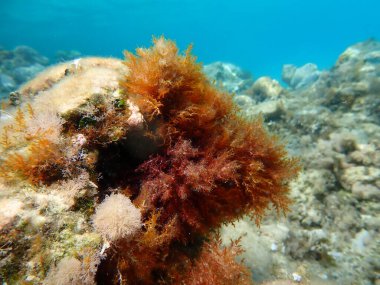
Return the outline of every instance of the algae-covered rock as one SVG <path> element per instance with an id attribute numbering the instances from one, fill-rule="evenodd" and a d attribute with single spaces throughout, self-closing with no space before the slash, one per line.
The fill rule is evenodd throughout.
<path id="1" fill-rule="evenodd" d="M 261 264 L 256 254 L 261 254 L 261 250 L 252 253 L 253 258 L 248 257 L 254 276 L 261 277 L 263 272 L 270 272 L 273 278 L 266 276 L 268 281 L 278 279 L 299 284 L 358 284 L 363 285 L 376 284 L 379 279 L 377 260 L 380 260 L 380 250 L 378 242 L 374 239 L 379 230 L 380 164 L 379 160 L 380 146 L 379 72 L 380 64 L 379 59 L 380 43 L 374 40 L 370 40 L 352 46 L 342 53 L 331 70 L 319 71 L 313 64 L 303 70 L 294 65 L 285 65 L 283 69 L 283 80 L 289 86 L 280 98 L 268 98 L 255 101 L 240 100 L 249 103 L 241 104 L 246 114 L 250 115 L 262 113 L 268 128 L 289 142 L 288 147 L 292 153 L 299 155 L 304 168 L 297 180 L 292 182 L 292 198 L 294 202 L 286 219 L 283 223 L 288 230 L 287 237 L 280 243 L 273 244 L 274 252 L 268 249 L 262 257 L 266 261 Z M 246 237 L 254 236 L 251 240 L 261 249 L 263 244 L 270 244 L 273 240 L 271 234 L 265 235 L 256 232 L 252 224 L 247 223 L 244 231 L 239 223 L 236 230 L 241 232 L 243 244 Z M 270 215 L 260 228 L 268 227 L 273 234 L 278 223 Z M 235 229 L 227 227 L 223 234 L 227 239 Z M 293 279 L 293 272 L 302 277 L 300 282 Z M 247 254 L 255 247 L 249 244 Z M 275 112 L 277 106 L 281 106 L 281 112 Z"/>
<path id="2" fill-rule="evenodd" d="M 19 46 L 11 50 L 7 50 L 0 47 L 0 100 L 8 96 L 10 92 L 14 92 L 22 84 L 31 79 L 38 73 L 42 71 L 49 63 L 48 58 L 41 55 L 35 50 L 30 47 L 26 46 Z"/>
<path id="3" fill-rule="evenodd" d="M 118 89 L 118 81 L 126 72 L 124 65 L 118 59 L 84 58 L 51 67 L 21 87 L 18 91 L 17 107 L 9 106 L 7 119 L 2 118 L 3 136 L 7 136 L 1 147 L 2 172 L 10 175 L 1 177 L 9 179 L 12 175 L 12 184 L 3 184 L 0 194 L 0 241 L 3 249 L 0 273 L 2 281 L 18 283 L 24 281 L 33 284 L 41 284 L 49 271 L 49 275 L 44 284 L 94 284 L 94 277 L 101 255 L 102 237 L 94 231 L 91 220 L 96 204 L 98 186 L 89 169 L 77 168 L 87 162 L 89 168 L 96 151 L 83 148 L 89 139 L 81 133 L 61 133 L 64 128 L 74 124 L 78 127 L 78 116 L 94 114 L 96 107 L 102 102 L 116 102 L 119 96 Z M 44 185 L 35 184 L 35 180 L 29 183 L 23 179 L 34 173 L 36 179 L 51 176 L 55 172 L 55 177 L 62 177 L 58 182 L 49 181 Z M 38 170 L 33 166 L 41 162 L 40 157 L 47 163 Z M 53 155 L 60 147 L 65 148 L 65 154 Z M 125 103 L 126 119 L 131 115 Z M 62 257 L 74 261 L 67 262 L 62 262 Z M 71 165 L 78 165 L 73 168 L 59 167 Z M 82 275 L 77 277 L 77 271 Z M 21 248 L 16 252 L 14 248 Z M 41 137 L 45 140 L 42 144 Z"/>
<path id="4" fill-rule="evenodd" d="M 328 78 L 321 82 L 319 92 L 327 94 L 327 96 L 324 96 L 323 104 L 334 110 L 339 109 L 343 111 L 351 110 L 358 113 L 362 112 L 378 121 L 379 119 L 379 109 L 380 103 L 377 94 L 378 79 L 380 75 L 380 67 L 378 57 L 380 46 L 379 42 L 373 40 L 369 40 L 349 47 L 341 54 L 331 71 Z"/>
<path id="5" fill-rule="evenodd" d="M 280 85 L 278 81 L 270 78 L 271 77 L 261 77 L 256 80 L 252 86 L 246 93 L 248 93 L 254 98 L 260 100 L 270 99 L 274 99 L 281 95 L 281 94 L 285 92 L 284 88 Z"/>
<path id="6" fill-rule="evenodd" d="M 1 270 L 2 281 L 12 283 L 53 284 L 112 284 L 127 281 L 132 284 L 189 284 L 187 279 L 194 283 L 252 284 L 250 271 L 234 258 L 242 252 L 236 240 L 227 249 L 221 248 L 221 240 L 214 231 L 223 224 L 247 215 L 259 222 L 271 202 L 281 211 L 288 209 L 288 182 L 298 173 L 298 160 L 288 157 L 283 146 L 267 134 L 261 120 L 242 117 L 230 95 L 218 88 L 207 79 L 189 49 L 182 55 L 175 44 L 162 37 L 154 40 L 155 45 L 149 49 L 138 49 L 136 55 L 126 52 L 126 61 L 98 58 L 81 58 L 51 67 L 13 93 L 1 119 L 0 166 L 0 178 L 5 190 L 0 193 L 0 205 L 15 209 L 1 214 L 0 245 L 2 249 Z"/>
<path id="7" fill-rule="evenodd" d="M 300 67 L 297 67 L 293 65 L 289 64 L 283 66 L 282 74 L 282 78 L 284 82 L 288 84 L 291 88 L 295 89 L 307 87 L 309 86 L 318 80 L 320 73 L 317 66 L 311 63 L 308 63 Z"/>
<path id="8" fill-rule="evenodd" d="M 9 91 L 13 90 L 16 86 L 16 83 L 13 78 L 8 75 L 0 73 L 0 89 L 5 91 Z"/>
<path id="9" fill-rule="evenodd" d="M 34 79 L 22 86 L 19 91 L 24 98 L 32 97 L 36 97 L 32 103 L 37 106 L 47 104 L 52 108 L 56 109 L 60 114 L 64 115 L 75 110 L 86 103 L 94 96 L 113 96 L 117 97 L 118 83 L 120 79 L 120 74 L 126 73 L 126 68 L 121 61 L 116 59 L 96 58 L 79 58 L 79 59 L 49 68 Z"/>
<path id="10" fill-rule="evenodd" d="M 204 66 L 204 71 L 210 80 L 214 82 L 217 86 L 221 86 L 227 91 L 233 93 L 239 94 L 244 93 L 244 91 L 248 89 L 253 84 L 253 80 L 249 72 L 243 70 L 239 67 L 229 63 L 215 62 L 216 63 L 209 64 Z"/>

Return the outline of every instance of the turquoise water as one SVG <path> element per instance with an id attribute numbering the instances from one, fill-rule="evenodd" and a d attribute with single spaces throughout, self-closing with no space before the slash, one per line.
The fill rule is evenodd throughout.
<path id="1" fill-rule="evenodd" d="M 183 49 L 190 43 L 194 43 L 194 52 L 204 64 L 219 60 L 230 62 L 249 70 L 254 76 L 269 75 L 279 79 L 283 63 L 291 63 L 301 65 L 308 62 L 314 62 L 321 68 L 329 68 L 344 49 L 351 44 L 373 37 L 380 38 L 380 22 L 379 17 L 380 1 L 376 0 L 333 0 L 307 1 L 303 0 L 237 1 L 146 0 L 125 1 L 121 0 L 60 0 L 0 0 L 0 45 L 9 48 L 19 45 L 30 45 L 44 55 L 53 56 L 59 49 L 78 50 L 83 54 L 121 57 L 123 49 L 132 50 L 137 47 L 150 45 L 152 35 L 163 35 L 175 40 Z"/>

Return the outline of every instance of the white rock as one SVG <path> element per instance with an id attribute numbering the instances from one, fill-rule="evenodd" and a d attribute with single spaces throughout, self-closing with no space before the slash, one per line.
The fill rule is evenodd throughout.
<path id="1" fill-rule="evenodd" d="M 352 192 L 354 196 L 360 199 L 368 200 L 375 199 L 380 199 L 380 189 L 377 187 L 373 185 L 369 184 L 363 184 L 359 182 L 357 182 L 353 184 L 352 188 Z"/>
<path id="2" fill-rule="evenodd" d="M 292 272 L 292 277 L 295 282 L 301 282 L 302 280 L 302 276 L 295 272 L 293 274 Z"/>
<path id="3" fill-rule="evenodd" d="M 278 247 L 276 243 L 272 243 L 271 246 L 271 251 L 275 251 L 274 252 L 278 250 Z"/>
<path id="4" fill-rule="evenodd" d="M 357 251 L 359 252 L 363 252 L 368 244 L 371 242 L 372 238 L 371 234 L 367 230 L 363 230 L 361 231 L 355 235 L 355 237 L 352 241 L 352 249 Z"/>

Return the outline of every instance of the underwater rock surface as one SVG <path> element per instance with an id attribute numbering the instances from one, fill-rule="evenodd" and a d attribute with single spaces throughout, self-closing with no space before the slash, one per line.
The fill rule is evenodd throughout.
<path id="1" fill-rule="evenodd" d="M 297 67 L 291 64 L 287 64 L 283 66 L 282 75 L 282 80 L 289 85 L 290 88 L 295 89 L 306 87 L 318 80 L 320 73 L 317 66 L 311 63 L 308 63 L 300 67 Z"/>
<path id="2" fill-rule="evenodd" d="M 48 58 L 41 55 L 36 51 L 30 47 L 24 46 L 19 46 L 12 50 L 7 50 L 0 48 L 0 98 L 8 97 L 9 92 L 14 91 L 23 83 L 31 79 L 38 73 L 45 69 L 49 62 Z"/>
<path id="3" fill-rule="evenodd" d="M 269 97 L 261 102 L 262 98 L 251 97 L 250 101 L 245 100 L 244 111 L 249 115 L 262 114 L 269 130 L 276 133 L 288 142 L 288 150 L 301 158 L 303 169 L 298 179 L 292 182 L 292 197 L 294 202 L 286 219 L 282 219 L 280 223 L 274 221 L 269 217 L 259 229 L 244 221 L 237 223 L 237 228 L 226 227 L 223 234 L 227 241 L 231 236 L 247 233 L 242 239 L 243 247 L 248 249 L 244 256 L 252 265 L 253 276 L 258 280 L 272 280 L 274 275 L 281 279 L 294 280 L 292 273 L 302 276 L 301 284 L 378 284 L 380 280 L 380 246 L 378 239 L 380 228 L 380 103 L 380 91 L 377 87 L 380 76 L 380 42 L 370 40 L 352 46 L 342 53 L 331 70 L 318 71 L 319 76 L 310 81 L 310 74 L 305 73 L 303 78 L 299 78 L 298 82 L 309 82 L 301 86 L 291 84 L 294 75 L 290 76 L 289 66 L 285 66 L 285 80 L 290 85 L 283 94 L 277 97 Z M 248 96 L 243 92 L 235 97 L 237 103 Z M 262 247 L 260 252 L 251 242 Z"/>
<path id="4" fill-rule="evenodd" d="M 297 179 L 290 183 L 290 196 L 292 203 L 286 217 L 279 218 L 274 211 L 270 211 L 258 227 L 247 216 L 221 228 L 221 239 L 228 249 L 231 241 L 241 238 L 240 243 L 245 252 L 234 249 L 252 273 L 255 284 L 278 285 L 286 284 L 329 285 L 350 284 L 371 285 L 380 283 L 380 245 L 378 240 L 380 225 L 380 42 L 369 40 L 350 47 L 340 55 L 331 70 L 320 70 L 312 63 L 300 67 L 284 65 L 283 80 L 288 86 L 284 86 L 269 77 L 254 79 L 238 67 L 220 62 L 205 66 L 203 70 L 214 84 L 236 94 L 233 99 L 247 116 L 262 115 L 266 128 L 287 143 L 287 152 L 300 158 L 303 169 Z M 61 131 L 69 132 L 73 126 L 62 125 L 62 119 L 70 122 L 75 121 L 81 132 L 72 133 L 66 145 L 67 156 L 81 163 L 82 168 L 96 170 L 76 173 L 73 179 L 59 180 L 43 186 L 36 186 L 26 181 L 16 185 L 3 184 L 0 193 L 0 210 L 1 246 L 0 275 L 3 281 L 21 271 L 26 284 L 93 284 L 98 270 L 116 263 L 101 264 L 110 251 L 108 243 L 94 230 L 93 221 L 96 209 L 103 209 L 101 201 L 123 194 L 135 201 L 136 192 L 124 188 L 116 190 L 112 187 L 135 183 L 130 181 L 120 184 L 131 172 L 121 173 L 115 169 L 127 166 L 111 155 L 126 155 L 135 163 L 157 152 L 157 143 L 141 135 L 147 116 L 140 104 L 125 101 L 119 86 L 120 74 L 127 74 L 128 70 L 121 61 L 114 59 L 84 58 L 79 61 L 71 61 L 45 70 L 41 75 L 22 86 L 18 91 L 23 97 L 36 97 L 30 107 L 37 110 L 49 108 L 52 112 L 35 120 L 37 126 L 27 126 L 30 133 L 38 134 L 54 125 Z M 124 144 L 126 151 L 118 147 L 103 153 L 94 148 L 87 150 L 89 140 L 104 145 L 123 138 L 126 129 L 132 129 L 130 137 L 138 143 Z M 150 179 L 142 186 L 149 190 L 158 179 L 165 182 L 157 185 L 164 188 L 176 174 L 170 169 L 158 175 L 159 169 L 155 166 Z M 104 137 L 89 131 L 98 122 L 113 117 L 115 111 L 126 110 L 126 116 L 102 128 L 109 131 Z M 214 244 L 207 243 L 207 250 L 199 255 L 214 267 L 216 260 L 227 260 Z M 181 151 L 187 153 L 180 158 L 188 164 L 198 161 L 191 156 L 195 149 L 182 143 L 165 156 L 174 164 L 173 153 Z M 154 232 L 156 217 L 144 221 L 150 235 L 158 235 L 155 246 L 168 246 L 162 240 L 175 232 Z M 19 86 L 15 78 L 7 72 L 0 80 L 7 86 Z M 198 165 L 195 174 L 180 175 L 181 179 L 189 179 L 207 171 L 204 165 Z M 105 102 L 113 102 L 114 109 L 107 109 L 104 116 L 95 111 Z M 196 270 L 187 271 L 186 275 L 196 281 L 197 272 L 208 272 L 197 263 Z M 8 116 L 3 116 L 3 124 L 17 116 L 17 107 Z M 47 134 L 50 139 L 62 144 L 55 132 Z M 248 274 L 237 263 L 233 269 Z M 130 152 L 137 149 L 142 156 L 134 157 Z M 247 284 L 239 277 L 234 284 Z M 132 241 L 126 241 L 118 246 L 130 246 Z M 149 162 L 158 165 L 163 157 Z M 187 279 L 184 284 L 199 284 Z M 91 168 L 103 156 L 97 168 Z M 118 228 L 127 228 L 124 221 Z M 104 177 L 95 177 L 100 171 Z M 62 89 L 70 90 L 66 96 Z M 129 264 L 119 264 L 121 269 Z M 213 257 L 206 254 L 214 251 Z M 104 158 L 110 156 L 111 163 Z M 125 232 L 115 231 L 123 236 Z"/>
<path id="5" fill-rule="evenodd" d="M 216 62 L 211 64 L 204 66 L 203 70 L 210 80 L 214 81 L 216 85 L 221 86 L 226 90 L 231 93 L 240 93 L 248 88 L 252 85 L 253 81 L 252 77 L 249 73 L 234 65 L 229 63 Z"/>

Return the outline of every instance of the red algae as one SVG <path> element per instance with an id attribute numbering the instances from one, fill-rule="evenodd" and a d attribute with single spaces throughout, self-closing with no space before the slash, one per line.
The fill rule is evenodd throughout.
<path id="1" fill-rule="evenodd" d="M 251 284 L 250 272 L 241 264 L 233 258 L 241 252 L 237 244 L 223 249 L 214 233 L 224 223 L 231 222 L 245 215 L 249 215 L 258 223 L 271 203 L 279 211 L 286 211 L 290 202 L 288 195 L 288 183 L 297 173 L 299 168 L 297 159 L 288 158 L 283 146 L 277 142 L 276 138 L 267 134 L 260 119 L 247 119 L 241 116 L 230 95 L 215 88 L 202 73 L 202 68 L 190 53 L 191 47 L 182 56 L 173 42 L 162 38 L 153 39 L 155 44 L 151 49 L 137 49 L 137 55 L 126 53 L 126 65 L 130 71 L 120 83 L 124 96 L 138 106 L 146 119 L 146 133 L 160 144 L 158 150 L 147 158 L 136 168 L 139 181 L 131 192 L 135 204 L 140 207 L 146 222 L 145 228 L 137 241 L 121 242 L 118 246 L 118 253 L 104 263 L 100 270 L 109 273 L 110 267 L 134 284 L 240 284 Z M 105 275 L 99 274 L 100 280 L 104 282 Z"/>
<path id="2" fill-rule="evenodd" d="M 89 185 L 96 188 L 94 196 L 75 200 L 74 205 L 69 211 L 86 207 L 84 214 L 95 211 L 91 206 L 105 199 L 109 193 L 119 192 L 138 213 L 139 220 L 132 236 L 117 232 L 110 241 L 106 240 L 109 234 L 103 232 L 103 241 L 111 246 L 102 250 L 103 258 L 91 273 L 98 284 L 252 284 L 249 270 L 235 258 L 242 252 L 237 240 L 228 247 L 221 246 L 218 230 L 223 225 L 248 215 L 258 224 L 268 208 L 273 205 L 278 212 L 286 212 L 290 203 L 288 196 L 290 180 L 297 175 L 299 168 L 298 160 L 288 157 L 283 145 L 273 136 L 268 134 L 259 118 L 249 119 L 242 116 L 230 95 L 212 85 L 202 71 L 202 67 L 191 54 L 191 46 L 182 54 L 173 42 L 161 37 L 154 40 L 154 45 L 147 49 L 137 49 L 136 55 L 127 52 L 123 67 L 127 69 L 125 73 L 119 70 L 113 74 L 123 74 L 117 90 L 107 89 L 101 94 L 89 95 L 75 108 L 46 123 L 41 123 L 31 105 L 25 105 L 15 113 L 13 124 L 4 126 L 1 138 L 2 160 L 0 164 L 1 176 L 6 181 L 23 179 L 35 185 L 48 186 L 53 183 L 72 180 L 84 173 L 90 178 Z M 128 211 L 113 208 L 114 216 L 102 212 L 102 228 L 108 229 L 107 221 L 128 232 L 128 221 L 133 218 Z M 27 127 L 26 114 L 31 116 Z M 68 256 L 73 261 L 77 256 Z M 80 68 L 71 72 L 82 72 Z M 34 122 L 38 127 L 30 127 Z"/>

